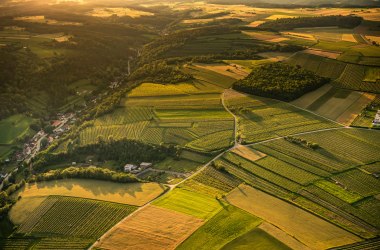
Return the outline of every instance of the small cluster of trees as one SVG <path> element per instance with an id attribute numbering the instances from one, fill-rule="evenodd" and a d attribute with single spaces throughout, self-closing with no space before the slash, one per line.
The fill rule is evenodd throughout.
<path id="1" fill-rule="evenodd" d="M 343 28 L 353 28 L 361 24 L 363 18 L 356 16 L 346 16 L 337 15 L 333 16 L 329 16 L 307 17 L 283 18 L 266 22 L 257 27 L 264 29 L 268 29 L 280 31 L 285 30 L 290 30 L 296 28 L 319 27 L 337 26 Z"/>
<path id="2" fill-rule="evenodd" d="M 290 101 L 295 99 L 310 91 L 314 90 L 323 85 L 329 82 L 329 79 L 321 77 L 312 72 L 302 69 L 298 66 L 293 66 L 278 62 L 261 66 L 255 69 L 244 79 L 238 81 L 233 84 L 233 89 L 255 95 L 277 99 L 285 101 Z"/>
<path id="3" fill-rule="evenodd" d="M 126 183 L 131 183 L 140 181 L 137 178 L 130 174 L 118 172 L 113 171 L 108 169 L 91 166 L 89 167 L 71 167 L 64 169 L 51 170 L 47 172 L 32 176 L 28 182 L 36 182 L 53 180 L 71 178 L 93 179 L 102 180 L 106 180 L 115 182 Z"/>
<path id="4" fill-rule="evenodd" d="M 183 72 L 174 66 L 169 65 L 164 61 L 157 61 L 144 65 L 136 70 L 130 75 L 129 80 L 141 80 L 154 82 L 165 83 L 175 83 L 187 81 L 192 79 L 192 76 Z"/>
<path id="5" fill-rule="evenodd" d="M 13 184 L 9 186 L 4 190 L 6 191 L 0 191 L 0 218 L 5 215 L 7 214 L 11 207 L 15 202 L 14 200 L 10 198 L 11 193 L 12 194 L 21 188 L 25 185 L 25 181 L 23 180 L 16 184 Z"/>
<path id="6" fill-rule="evenodd" d="M 291 136 L 288 136 L 284 138 L 284 139 L 295 144 L 307 147 L 312 149 L 315 150 L 319 148 L 320 148 L 319 144 L 311 142 L 308 141 L 304 139 Z"/>

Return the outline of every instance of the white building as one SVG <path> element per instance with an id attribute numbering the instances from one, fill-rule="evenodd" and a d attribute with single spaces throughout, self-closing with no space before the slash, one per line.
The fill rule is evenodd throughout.
<path id="1" fill-rule="evenodd" d="M 144 170 L 153 166 L 153 164 L 152 163 L 142 162 L 140 165 L 141 170 Z"/>
<path id="2" fill-rule="evenodd" d="M 373 121 L 373 125 L 380 125 L 380 110 L 378 110 L 376 115 Z"/>
<path id="3" fill-rule="evenodd" d="M 124 167 L 124 172 L 131 172 L 136 169 L 137 169 L 137 166 L 132 164 L 126 164 Z"/>

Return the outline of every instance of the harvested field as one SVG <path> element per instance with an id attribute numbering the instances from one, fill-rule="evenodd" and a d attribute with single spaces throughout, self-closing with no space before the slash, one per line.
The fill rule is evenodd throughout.
<path id="1" fill-rule="evenodd" d="M 239 146 L 235 148 L 232 150 L 230 151 L 240 156 L 253 162 L 262 158 L 266 156 L 266 154 L 261 152 L 257 150 L 252 149 L 242 145 L 239 145 Z"/>
<path id="2" fill-rule="evenodd" d="M 96 243 L 95 247 L 103 249 L 111 249 L 115 250 L 122 249 L 150 249 L 154 250 L 163 249 L 174 249 L 183 241 L 188 237 L 203 224 L 202 220 L 191 216 L 150 205 L 136 212 L 131 216 L 125 219 L 102 237 L 101 240 Z"/>
<path id="3" fill-rule="evenodd" d="M 342 36 L 342 40 L 344 41 L 353 42 L 357 42 L 354 36 L 352 35 L 354 34 L 343 34 Z"/>
<path id="4" fill-rule="evenodd" d="M 230 65 L 222 64 L 195 64 L 195 66 L 201 68 L 209 70 L 220 74 L 223 75 L 234 78 L 235 79 L 241 79 L 245 78 L 248 74 L 247 72 L 236 67 Z"/>
<path id="5" fill-rule="evenodd" d="M 293 32 L 284 32 L 280 33 L 286 36 L 289 36 L 293 38 L 304 39 L 312 41 L 316 41 L 315 37 L 313 35 L 305 33 Z"/>
<path id="6" fill-rule="evenodd" d="M 321 50 L 315 49 L 308 49 L 304 51 L 306 53 L 313 54 L 315 55 L 324 57 L 332 59 L 337 59 L 340 55 L 340 53 L 328 51 Z"/>
<path id="7" fill-rule="evenodd" d="M 245 185 L 241 185 L 227 196 L 227 200 L 234 205 L 243 209 L 269 222 L 288 234 L 293 236 L 307 246 L 313 249 L 324 249 L 360 241 L 360 238 L 334 225 L 284 201 L 278 199 L 265 193 Z"/>
<path id="8" fill-rule="evenodd" d="M 262 24 L 266 22 L 267 21 L 256 21 L 252 22 L 246 26 L 253 27 L 257 27 Z"/>
<path id="9" fill-rule="evenodd" d="M 84 198 L 101 200 L 132 205 L 141 206 L 160 195 L 164 190 L 164 186 L 156 183 L 131 183 L 125 184 L 106 181 L 79 179 L 66 179 L 64 180 L 60 180 L 28 184 L 17 194 L 24 198 L 28 197 L 45 196 L 55 195 L 79 197 Z"/>

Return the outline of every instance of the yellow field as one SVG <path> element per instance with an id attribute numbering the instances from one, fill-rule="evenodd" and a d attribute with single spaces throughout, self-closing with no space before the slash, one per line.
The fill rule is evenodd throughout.
<path id="1" fill-rule="evenodd" d="M 342 36 L 342 40 L 345 41 L 357 43 L 356 39 L 354 38 L 353 34 L 343 34 Z"/>
<path id="2" fill-rule="evenodd" d="M 299 17 L 295 15 L 272 15 L 266 18 L 266 19 L 270 20 L 274 20 L 288 18 L 290 18 Z"/>
<path id="3" fill-rule="evenodd" d="M 266 156 L 266 154 L 261 152 L 247 147 L 242 145 L 239 145 L 239 146 L 235 148 L 232 150 L 230 151 L 238 155 L 251 161 L 256 161 Z"/>
<path id="4" fill-rule="evenodd" d="M 195 66 L 201 68 L 209 70 L 220 74 L 223 75 L 231 77 L 235 79 L 242 79 L 249 75 L 248 74 L 248 73 L 239 67 L 237 66 L 228 65 L 224 64 L 204 64 L 198 63 L 200 64 L 195 64 Z"/>
<path id="5" fill-rule="evenodd" d="M 128 8 L 94 8 L 94 9 L 86 14 L 97 17 L 109 17 L 115 15 L 116 15 L 120 17 L 124 16 L 128 16 L 133 18 L 137 18 L 143 16 L 153 16 L 154 14 L 149 12 L 141 11 Z"/>
<path id="6" fill-rule="evenodd" d="M 46 198 L 45 196 L 41 197 L 25 197 L 18 201 L 16 203 L 11 209 L 9 213 L 10 220 L 16 225 L 19 225 L 23 223 L 25 219 L 32 215 L 33 210 L 39 206 Z"/>
<path id="7" fill-rule="evenodd" d="M 68 179 L 64 180 L 60 180 L 28 184 L 17 194 L 24 198 L 29 197 L 33 197 L 54 195 L 69 196 L 101 200 L 139 206 L 143 205 L 160 195 L 165 189 L 163 185 L 155 183 L 129 183 L 127 184 L 96 180 L 76 179 Z"/>
<path id="8" fill-rule="evenodd" d="M 132 214 L 113 228 L 107 233 L 96 243 L 95 247 L 106 249 L 118 250 L 119 249 L 156 249 L 174 249 L 204 223 L 202 220 L 191 216 L 151 205 L 150 205 Z"/>
<path id="9" fill-rule="evenodd" d="M 255 215 L 267 221 L 288 234 L 291 235 L 307 246 L 313 249 L 325 249 L 333 247 L 357 242 L 361 240 L 360 238 L 328 222 L 301 209 L 284 201 L 245 185 L 241 185 L 230 193 L 227 197 L 227 200 L 234 205 Z"/>
<path id="10" fill-rule="evenodd" d="M 369 40 L 372 41 L 376 41 L 374 42 L 380 43 L 380 36 L 375 36 L 368 35 L 364 36 Z"/>
<path id="11" fill-rule="evenodd" d="M 253 22 L 252 22 L 246 26 L 254 27 L 257 27 L 262 24 L 266 22 L 267 21 L 255 21 Z"/>

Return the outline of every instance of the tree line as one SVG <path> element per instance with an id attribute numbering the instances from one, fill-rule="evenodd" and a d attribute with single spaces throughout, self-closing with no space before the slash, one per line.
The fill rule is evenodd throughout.
<path id="1" fill-rule="evenodd" d="M 283 18 L 266 22 L 258 26 L 258 28 L 276 30 L 276 31 L 291 30 L 297 28 L 320 27 L 337 26 L 341 28 L 353 28 L 361 24 L 363 17 L 354 16 L 350 15 L 350 16 L 335 15 L 333 16 L 329 16 L 307 17 Z"/>
<path id="2" fill-rule="evenodd" d="M 256 68 L 244 79 L 238 81 L 233 84 L 233 89 L 255 95 L 277 99 L 285 101 L 291 101 L 301 96 L 306 93 L 316 89 L 321 86 L 329 82 L 329 79 L 321 77 L 312 72 L 305 70 L 298 66 L 293 66 L 278 62 L 269 64 Z"/>
<path id="3" fill-rule="evenodd" d="M 91 179 L 104 180 L 123 183 L 131 183 L 140 181 L 136 177 L 130 174 L 118 172 L 103 168 L 93 166 L 88 167 L 71 167 L 63 169 L 50 170 L 50 171 L 32 176 L 28 181 L 31 182 L 37 182 L 54 180 L 72 178 Z"/>

